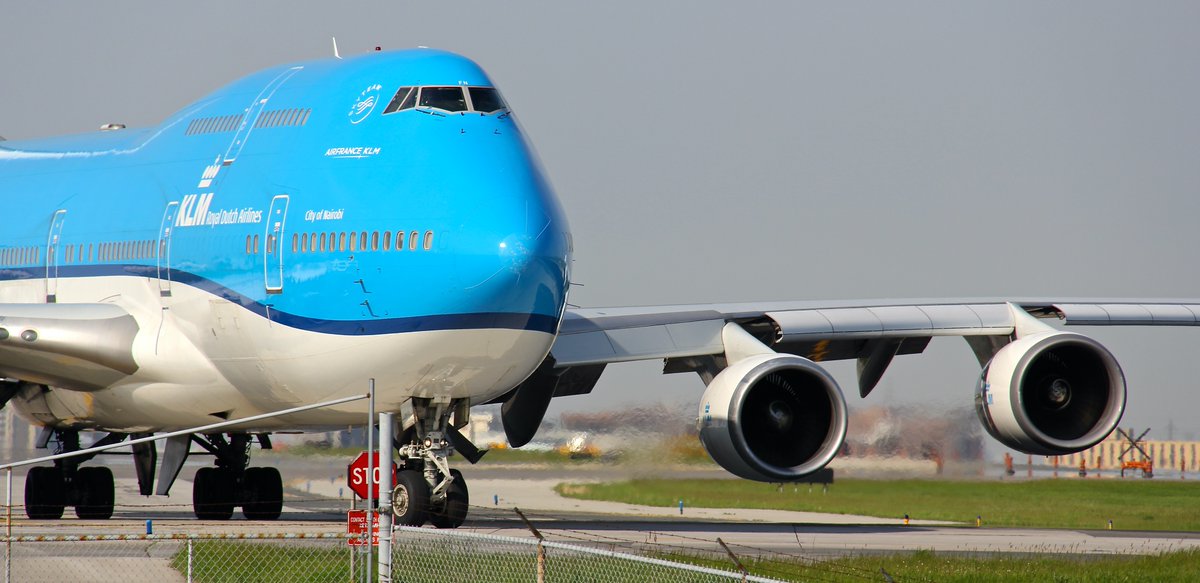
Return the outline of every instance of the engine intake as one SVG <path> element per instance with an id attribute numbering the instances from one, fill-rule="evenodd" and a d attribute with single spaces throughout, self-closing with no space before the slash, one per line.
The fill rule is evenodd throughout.
<path id="1" fill-rule="evenodd" d="M 1086 450 L 1102 440 L 1117 426 L 1123 413 L 1126 399 L 1126 386 L 1121 368 L 1111 353 L 1095 340 L 1076 333 L 1056 332 L 1021 338 L 1000 350 L 982 371 L 975 395 L 976 411 L 986 430 L 999 441 L 1012 448 L 1029 454 L 1062 455 Z"/>
<path id="2" fill-rule="evenodd" d="M 762 354 L 740 361 L 722 371 L 708 386 L 701 400 L 699 424 L 701 442 L 714 461 L 731 473 L 747 479 L 771 482 L 795 481 L 822 468 L 833 459 L 844 441 L 847 424 L 846 404 L 836 381 L 822 368 L 808 359 L 792 355 Z"/>

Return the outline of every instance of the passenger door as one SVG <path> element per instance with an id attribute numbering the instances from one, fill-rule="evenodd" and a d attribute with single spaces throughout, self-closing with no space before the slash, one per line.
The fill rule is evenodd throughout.
<path id="1" fill-rule="evenodd" d="M 168 202 L 161 221 L 156 253 L 158 283 L 161 297 L 171 297 L 171 274 L 170 270 L 171 236 L 179 207 L 179 201 Z"/>
<path id="2" fill-rule="evenodd" d="M 67 211 L 59 208 L 52 216 L 46 247 L 46 273 L 45 277 L 46 291 L 46 303 L 56 303 L 59 260 L 59 253 L 61 234 Z"/>
<path id="3" fill-rule="evenodd" d="M 285 249 L 285 235 L 286 217 L 290 196 L 285 194 L 273 197 L 266 219 L 265 230 L 263 239 L 264 277 L 266 294 L 278 294 L 283 292 L 283 277 Z"/>

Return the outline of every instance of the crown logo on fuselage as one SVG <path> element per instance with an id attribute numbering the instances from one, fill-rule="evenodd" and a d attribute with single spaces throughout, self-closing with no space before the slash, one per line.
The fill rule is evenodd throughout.
<path id="1" fill-rule="evenodd" d="M 357 124 L 364 120 L 373 110 L 379 100 L 379 95 L 382 88 L 381 84 L 372 84 L 362 91 L 350 109 L 348 116 L 351 124 Z"/>

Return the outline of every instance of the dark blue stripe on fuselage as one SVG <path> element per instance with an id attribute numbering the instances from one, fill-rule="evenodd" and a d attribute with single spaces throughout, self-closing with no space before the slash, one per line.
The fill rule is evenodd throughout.
<path id="1" fill-rule="evenodd" d="M 523 330 L 555 334 L 558 327 L 558 317 L 543 314 L 490 312 L 486 313 L 436 314 L 395 318 L 377 318 L 358 320 L 331 320 L 307 317 L 274 309 L 269 302 L 259 302 L 209 279 L 184 271 L 169 269 L 171 282 L 196 288 L 227 300 L 271 321 L 304 331 L 341 335 L 376 335 L 428 331 L 495 329 Z M 74 265 L 57 267 L 58 278 L 110 277 L 114 276 L 158 278 L 158 269 L 154 266 L 131 264 L 106 264 L 102 265 Z M 40 279 L 46 275 L 45 266 L 0 269 L 0 281 Z"/>

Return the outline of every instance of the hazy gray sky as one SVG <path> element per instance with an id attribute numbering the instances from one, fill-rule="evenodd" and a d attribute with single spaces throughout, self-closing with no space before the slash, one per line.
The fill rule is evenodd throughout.
<path id="1" fill-rule="evenodd" d="M 440 3 L 224 2 L 4 3 L 0 16 L 0 135 L 16 139 L 93 130 L 106 121 L 148 126 L 210 90 L 265 66 L 331 56 L 330 37 L 336 35 L 343 54 L 424 45 L 457 51 L 478 61 L 495 79 L 531 136 L 571 218 L 577 249 L 573 303 L 588 306 L 792 299 L 903 297 L 1200 297 L 1196 221 L 1200 207 L 1200 34 L 1200 4 L 1192 2 L 821 3 L 619 2 L 472 2 Z M 1090 329 L 1121 359 L 1132 392 L 1124 425 L 1153 426 L 1161 437 L 1172 418 L 1179 434 L 1200 433 L 1200 398 L 1192 369 L 1200 330 Z M 978 367 L 962 340 L 939 339 L 923 356 L 899 358 L 871 400 L 880 403 L 969 403 Z M 659 377 L 657 363 L 612 366 L 594 396 L 561 399 L 555 409 L 603 408 L 639 399 L 697 400 L 703 387 L 695 375 Z M 853 366 L 832 367 L 839 380 L 854 394 Z"/>

